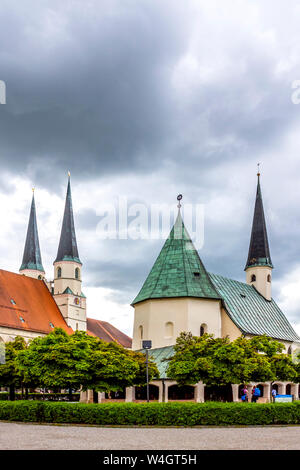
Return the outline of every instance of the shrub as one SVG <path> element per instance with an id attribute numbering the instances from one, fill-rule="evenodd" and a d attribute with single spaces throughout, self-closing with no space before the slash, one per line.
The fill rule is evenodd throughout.
<path id="1" fill-rule="evenodd" d="M 225 403 L 155 403 L 144 404 L 130 403 L 109 403 L 97 404 L 40 402 L 34 401 L 18 401 L 14 402 L 2 401 L 0 405 L 0 420 L 53 423 L 61 423 L 107 425 L 146 425 L 169 426 L 188 426 L 205 425 L 209 426 L 246 425 L 300 424 L 300 402 L 259 404 Z"/>

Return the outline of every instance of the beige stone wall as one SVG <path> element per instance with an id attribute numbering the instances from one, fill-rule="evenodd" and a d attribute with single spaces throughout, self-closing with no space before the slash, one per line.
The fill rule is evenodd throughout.
<path id="1" fill-rule="evenodd" d="M 84 298 L 74 296 L 70 294 L 61 294 L 59 295 L 55 295 L 54 298 L 61 312 L 67 323 L 74 331 L 78 330 L 82 331 L 86 331 L 87 327 L 86 312 L 86 299 Z M 75 299 L 81 303 L 78 305 L 75 304 Z"/>
<path id="2" fill-rule="evenodd" d="M 251 267 L 246 270 L 246 283 L 250 285 L 254 285 L 257 290 L 268 300 L 271 300 L 271 293 L 272 295 L 271 289 L 272 283 L 267 281 L 268 275 L 270 275 L 272 280 L 272 268 L 265 266 L 257 266 L 255 267 Z M 256 275 L 256 281 L 253 282 L 251 281 L 252 275 Z"/>
<path id="3" fill-rule="evenodd" d="M 222 324 L 221 335 L 223 337 L 229 336 L 230 341 L 233 341 L 239 337 L 240 337 L 242 333 L 229 317 L 224 308 L 222 308 L 221 311 L 221 320 Z"/>
<path id="4" fill-rule="evenodd" d="M 45 279 L 45 272 L 43 272 L 36 270 L 24 269 L 19 271 L 20 274 L 23 275 L 37 279 Z"/>
<path id="5" fill-rule="evenodd" d="M 54 263 L 54 298 L 59 308 L 67 323 L 74 331 L 78 330 L 83 331 L 87 331 L 86 310 L 86 299 L 81 297 L 81 270 L 82 266 L 79 263 L 71 261 L 62 261 Z M 75 294 L 62 294 L 68 287 Z M 79 271 L 79 277 L 77 280 L 74 273 L 77 268 Z M 61 268 L 61 277 L 58 277 L 58 268 Z"/>
<path id="6" fill-rule="evenodd" d="M 5 342 L 13 341 L 14 340 L 16 336 L 20 336 L 24 338 L 26 342 L 39 336 L 46 336 L 42 333 L 40 333 L 23 330 L 16 329 L 0 326 L 0 341 L 2 340 L 1 339 Z"/>
<path id="7" fill-rule="evenodd" d="M 133 336 L 133 349 L 140 349 L 142 339 L 148 340 L 152 340 L 152 347 L 157 348 L 175 344 L 177 338 L 182 331 L 191 331 L 193 335 L 199 336 L 201 323 L 207 325 L 206 331 L 213 334 L 217 337 L 221 335 L 221 323 L 220 304 L 219 300 L 190 298 L 186 297 L 185 298 L 153 299 L 142 302 L 135 305 Z M 143 333 L 143 338 L 141 338 L 141 326 Z"/>
<path id="8" fill-rule="evenodd" d="M 54 295 L 63 293 L 68 286 L 75 295 L 81 295 L 81 264 L 71 261 L 61 261 L 54 263 Z M 79 279 L 75 279 L 75 270 L 77 267 L 79 270 Z M 61 269 L 61 276 L 59 279 L 57 273 L 59 266 Z"/>

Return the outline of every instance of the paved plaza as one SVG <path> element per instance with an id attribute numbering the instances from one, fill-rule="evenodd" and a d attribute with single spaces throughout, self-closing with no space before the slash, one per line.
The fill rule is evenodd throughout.
<path id="1" fill-rule="evenodd" d="M 0 450 L 7 450 L 71 450 L 75 449 L 88 450 L 126 450 L 149 449 L 184 450 L 263 450 L 300 450 L 300 426 L 241 427 L 229 428 L 222 427 L 182 428 L 119 428 L 88 426 L 47 425 L 24 424 L 0 422 Z"/>

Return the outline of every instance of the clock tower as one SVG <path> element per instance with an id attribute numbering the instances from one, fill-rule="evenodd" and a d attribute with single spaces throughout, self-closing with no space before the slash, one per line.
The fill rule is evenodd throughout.
<path id="1" fill-rule="evenodd" d="M 64 214 L 60 239 L 57 256 L 54 262 L 54 288 L 53 292 L 54 298 L 64 317 L 67 323 L 74 331 L 79 330 L 86 331 L 87 327 L 86 314 L 86 299 L 81 288 L 82 278 L 81 274 L 82 270 L 82 264 L 79 258 L 74 224 L 70 180 L 70 174 L 69 174 Z"/>

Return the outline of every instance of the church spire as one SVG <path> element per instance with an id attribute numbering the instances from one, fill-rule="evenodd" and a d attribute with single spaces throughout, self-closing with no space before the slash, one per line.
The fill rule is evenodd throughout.
<path id="1" fill-rule="evenodd" d="M 73 213 L 71 192 L 70 179 L 70 173 L 68 173 L 68 182 L 64 214 L 62 227 L 59 245 L 57 255 L 55 262 L 62 261 L 74 261 L 81 264 L 78 253 L 74 223 Z"/>
<path id="2" fill-rule="evenodd" d="M 42 262 L 39 243 L 38 231 L 37 226 L 36 213 L 34 193 L 34 188 L 33 193 L 30 214 L 25 245 L 22 263 L 19 271 L 30 276 L 37 277 L 41 278 L 41 274 L 45 274 Z"/>
<path id="3" fill-rule="evenodd" d="M 248 257 L 245 269 L 246 273 L 246 282 L 256 288 L 257 291 L 268 300 L 271 300 L 271 284 L 272 278 L 271 274 L 273 266 L 271 260 L 266 227 L 260 183 L 260 173 L 258 169 L 257 178 L 258 178 L 257 185 L 256 199 L 254 213 Z"/>
<path id="4" fill-rule="evenodd" d="M 264 266 L 273 267 L 270 255 L 270 253 L 267 232 L 265 218 L 264 213 L 262 196 L 260 184 L 260 173 L 258 168 L 257 179 L 257 186 L 256 199 L 253 219 L 251 236 L 248 257 L 246 265 L 245 270 L 252 266 Z"/>

